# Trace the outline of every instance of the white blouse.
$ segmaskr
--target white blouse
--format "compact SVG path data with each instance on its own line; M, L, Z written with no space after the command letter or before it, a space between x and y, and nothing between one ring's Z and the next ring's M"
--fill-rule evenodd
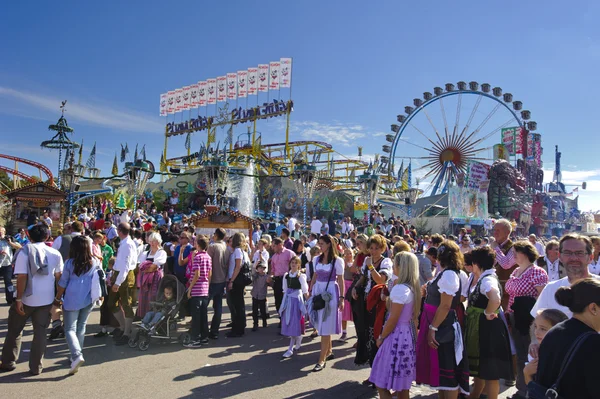
M139 263L143 263L149 257L153 257L152 263L160 267L162 269L167 260L167 255L166 251L161 248L159 248L156 253L152 256L148 251L143 252L139 255L138 260Z
M299 277L299 281L301 286L301 290L303 294L309 293L308 292L309 288L308 286L307 279L305 274L300 273ZM284 292L288 289L287 282L287 274L291 277L296 277L298 273L293 273L289 272L291 273L286 273L286 274L283 279L283 290Z
M414 299L414 294L408 286L404 284L395 285L390 294L391 302L398 304L406 304L412 302Z
M329 272L331 271L331 263L327 264L320 264L321 258L320 256L314 260L316 263L314 267L315 272L318 270ZM341 275L343 275L344 271L344 266L345 264L343 259L338 257L335 261L335 274L336 276Z
M480 286L480 293L487 296L487 293L494 289L498 292L500 292L499 282L498 282L497 278L483 279L486 276L496 276L494 269L490 269L485 271L480 275L479 280L482 280Z
M443 273L437 283L438 285L438 289L439 293L454 296L459 289L460 285L460 280L458 274L451 270Z
M391 258L383 258L379 266L379 274L382 274L386 276L386 283L392 277L393 273L393 264ZM370 257L366 257L362 269L362 274L366 276L367 282L365 288L365 294L368 294L370 292L372 280L371 277L371 272L368 268L366 263L368 258Z

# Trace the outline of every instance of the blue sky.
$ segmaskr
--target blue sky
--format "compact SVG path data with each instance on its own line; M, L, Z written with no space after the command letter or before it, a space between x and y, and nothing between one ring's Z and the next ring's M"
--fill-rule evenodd
M363 146L366 157L379 152L392 122L414 98L448 82L469 81L487 82L510 92L530 110L543 138L545 170L554 168L554 144L562 150L563 181L574 184L588 181L588 190L580 193L580 206L583 210L600 209L600 168L597 161L597 130L600 120L594 93L600 85L600 32L596 22L600 5L592 1L572 1L567 4L555 1L505 2L454 1L406 2L311 1L293 2L159 2L150 0L125 2L39 2L35 7L21 2L4 3L0 16L0 127L4 153L37 160L56 170L57 154L40 148L38 144L52 136L46 127L58 119L60 100L69 99L66 115L75 132L73 140L85 142L87 154L95 140L98 144L98 165L107 176L116 150L124 143L146 145L149 157L157 164L164 142L163 131L164 119L158 116L159 95L165 91L285 57L293 57L293 91L292 140L311 138L331 142L340 153L356 157L356 146ZM270 120L259 125L266 142L282 141L284 134L280 121ZM169 156L183 155L183 141L170 143ZM193 146L199 145L206 133L194 136ZM414 132L406 138L420 140ZM246 130L241 126L236 135Z

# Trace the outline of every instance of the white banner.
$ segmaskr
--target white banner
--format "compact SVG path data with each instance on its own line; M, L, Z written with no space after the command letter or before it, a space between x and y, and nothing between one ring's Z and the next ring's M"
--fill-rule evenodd
M221 77L217 77L217 102L222 102L226 101L226 97L227 91L226 89L227 85L227 77L225 76L219 76Z
M167 94L167 112L168 114L172 114L176 112L175 99L175 91L173 90L174 91L169 91Z
M280 70L280 64L279 60L274 62L270 62L270 70L269 89L272 90L279 90L280 86L279 74Z
M207 104L211 105L216 104L217 88L217 80L213 78L214 79L208 79L207 82L208 97Z
M292 58L281 58L280 63L280 88L291 88L292 63Z
M267 64L259 64L258 69L258 91L261 92L268 92L269 88L269 65Z
M227 99L234 100L238 99L237 98L237 73L227 73Z
M183 89L183 109L186 110L190 109L191 108L190 104L191 94L191 86L184 86Z
M246 98L247 96L248 88L248 84L247 80L248 76L248 71L238 71L237 73L238 89L238 97L241 98Z
M198 108L199 104L199 88L198 84L194 84L190 86L190 108Z
M257 67L253 67L248 69L248 95L257 95L258 89L258 69Z
M166 116L167 114L167 108L168 94L166 93L160 95L160 116Z
M175 111L178 112L183 110L184 109L183 106L184 106L183 101L183 89L176 89L175 92Z
M199 107L203 107L207 105L208 94L207 85L207 81L202 81L198 83Z

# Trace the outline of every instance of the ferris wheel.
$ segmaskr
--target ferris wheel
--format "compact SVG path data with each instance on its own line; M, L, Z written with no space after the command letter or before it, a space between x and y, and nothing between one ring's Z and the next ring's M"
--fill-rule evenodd
M473 81L468 83L461 81L456 84L448 83L443 87L434 87L433 93L425 92L422 98L414 98L413 105L404 107L405 112L397 116L397 123L391 125L392 134L387 134L383 150L381 171L387 174L388 190L398 193L407 189L407 168L409 179L416 180L418 188L431 195L445 193L451 183L460 175L464 176L470 161L475 161L490 164L494 161L493 150L494 145L501 143L501 129L511 127L516 127L532 131L537 130L537 123L530 120L531 111L523 110L523 102L514 100L511 93L503 93L500 87L491 87L489 83L480 84ZM409 181L408 184L414 187L414 183Z

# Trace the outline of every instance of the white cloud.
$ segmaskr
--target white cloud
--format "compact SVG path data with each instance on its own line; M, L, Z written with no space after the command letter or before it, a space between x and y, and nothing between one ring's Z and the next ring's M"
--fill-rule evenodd
M68 115L69 119L115 129L135 132L156 133L163 133L164 125L160 122L160 118L147 115L122 108L117 109L113 107L99 104L76 101L72 101L67 104ZM61 99L57 98L10 88L0 86L0 97L7 97L11 102L15 101L38 110L52 111L55 115L58 111L58 107L61 103ZM31 112L31 108L20 112Z

